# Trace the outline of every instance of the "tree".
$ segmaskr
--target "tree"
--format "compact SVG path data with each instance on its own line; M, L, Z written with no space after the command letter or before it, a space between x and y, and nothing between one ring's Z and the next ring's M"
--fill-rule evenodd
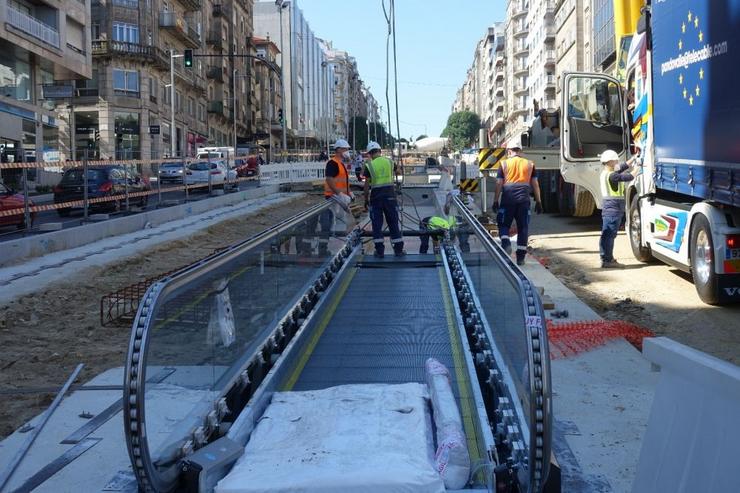
M376 138L378 143L385 148L391 148L395 143L395 139L387 131L382 123L376 122L369 123L370 134L368 137L368 123L364 117L358 116L354 118L354 124L350 120L349 131L347 139L351 146L353 142L353 128L356 133L354 137L354 142L357 150L364 151L370 139Z
M476 113L468 111L454 112L448 117L447 125L440 136L449 138L449 146L455 150L461 150L475 141L478 136L478 133L481 126L481 122L479 117Z

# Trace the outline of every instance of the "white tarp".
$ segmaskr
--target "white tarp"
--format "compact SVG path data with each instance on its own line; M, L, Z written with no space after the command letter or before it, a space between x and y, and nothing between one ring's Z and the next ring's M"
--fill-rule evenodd
M215 493L342 492L381 492L432 493L445 491L443 482L433 465L433 441L426 385L417 383L394 385L380 384L346 385L313 391L275 393L270 404L253 433L244 453L227 476L215 487Z

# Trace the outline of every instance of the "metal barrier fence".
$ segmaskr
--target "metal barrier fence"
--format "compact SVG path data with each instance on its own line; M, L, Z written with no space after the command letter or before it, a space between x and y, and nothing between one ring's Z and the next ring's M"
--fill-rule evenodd
M67 217L73 209L82 209L82 221L87 221L92 212L130 212L135 207L143 208L148 206L152 196L156 197L157 207L163 206L166 201L187 201L192 199L191 195L197 192L213 193L216 188L226 192L237 191L242 183L259 180L268 184L291 183L323 179L324 161L318 161L323 155L307 151L288 151L280 157L287 162L276 164L262 164L258 154L208 153L205 158L117 159L88 159L60 162L20 162L0 163L0 198L6 199L0 202L0 237L16 231L32 231L38 214L55 210L60 217ZM50 203L36 203L31 193L29 175L42 174L46 177L58 175L51 188L53 199L46 195ZM298 159L309 159L317 161L309 163ZM105 170L102 174L95 170Z

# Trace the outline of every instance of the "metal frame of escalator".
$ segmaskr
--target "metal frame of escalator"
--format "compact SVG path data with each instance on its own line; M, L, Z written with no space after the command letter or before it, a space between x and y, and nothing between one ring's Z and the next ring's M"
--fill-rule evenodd
M134 318L124 374L123 393L124 432L131 463L141 491L148 492L165 492L174 490L179 475L178 464L174 465L163 474L154 469L146 436L145 391L145 374L149 337L157 302L173 291L218 268L253 248L329 208L332 204L325 202L291 217L252 237L204 259L193 265L153 284L144 295ZM329 261L324 272L316 276L312 287L292 306L287 308L285 316L274 326L274 332L269 335L254 356L249 358L224 387L214 405L214 409L203 419L210 428L217 427L226 414L235 410L227 410L224 397L235 387L248 385L253 374L253 365L259 366L259 371L269 370L263 354L268 347L275 348L275 337L278 332L284 336L287 329L293 336L299 328L298 319L312 309L318 297L317 290L327 288L353 250L350 246L353 242L359 242L359 232L353 232L342 249ZM192 452L198 448L198 444L191 444Z
M501 270L509 281L517 286L521 297L522 309L525 316L525 329L527 337L529 365L530 403L529 409L531 426L527 426L529 433L529 451L528 455L529 473L525 486L527 491L538 492L544 488L549 471L552 443L552 404L549 353L545 314L539 294L531 282L497 243L457 196L453 201L466 222L473 228L474 232L487 252L500 264ZM480 302L475 295L473 305L480 307ZM491 334L491 328L485 323L487 331ZM491 343L495 348L495 340L491 337ZM481 312L481 320L485 321L485 317Z

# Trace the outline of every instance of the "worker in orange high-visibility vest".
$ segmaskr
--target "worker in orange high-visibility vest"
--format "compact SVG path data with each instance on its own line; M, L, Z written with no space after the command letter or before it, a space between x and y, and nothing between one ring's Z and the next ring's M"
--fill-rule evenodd
M338 139L334 145L334 154L327 162L325 168L324 195L327 200L336 200L346 208L354 198L354 194L350 190L349 176L347 165L350 161L351 157L349 151L350 147L347 141L343 139ZM329 235L330 237L334 216L333 211L329 208L324 211L320 216L319 221L321 233L319 240L319 255L325 255L328 251Z
M528 227L530 216L530 194L533 194L536 203L535 210L538 215L542 212L542 208L539 185L534 164L530 161L520 156L521 146L519 139L512 139L507 146L507 158L499 165L493 209L497 216L497 220L501 245L508 254L513 253L509 233L512 224L515 220L518 232L517 239L516 261L518 265L524 265L527 251L528 235Z

